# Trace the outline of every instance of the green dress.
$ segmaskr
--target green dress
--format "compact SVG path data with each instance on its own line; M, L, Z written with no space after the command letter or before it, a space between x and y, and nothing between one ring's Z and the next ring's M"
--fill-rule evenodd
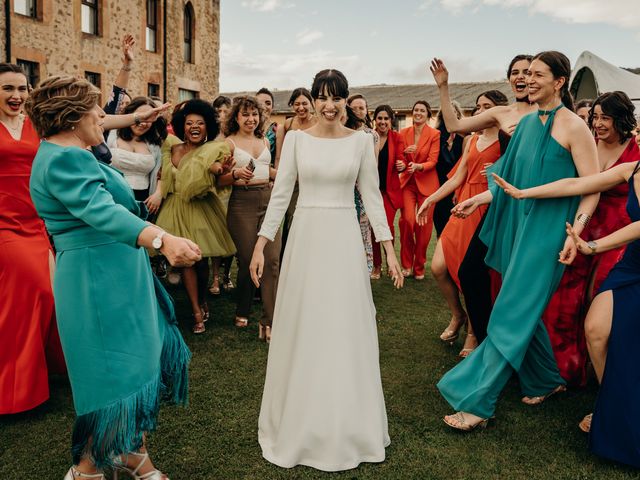
M171 147L180 141L176 137L174 141L168 140L163 147L162 188L163 202L156 223L169 233L192 240L200 247L203 257L224 257L233 255L236 251L235 246L226 226L226 209L217 193L214 176L209 169L214 162L222 160L230 151L226 143L215 141L209 142L189 152L181 159L177 168L171 163Z
M471 355L447 373L438 384L440 391L453 408L487 418L494 414L497 398L514 370L518 373L523 394L529 396L540 396L565 383L559 373L547 332L541 319L542 314L557 286L565 267L558 262L558 252L562 249L566 237L564 223L573 221L580 197L516 200L508 196L490 179L489 186L493 196L481 233L481 239L489 247L485 263L502 274L503 282L490 317L487 337ZM557 107L549 115L544 125L536 112L522 118L502 159L491 170L519 188L528 188L568 177L575 177L577 173L571 154L551 136L551 130Z
M152 274L146 249L137 247L137 238L145 226L146 208L134 198L133 192L119 171L97 161L91 153L76 147L63 147L43 141L34 160L30 186L32 199L54 241L57 263L54 281L54 295L59 331L71 384L76 415L72 441L73 461L76 465L83 455L91 455L99 467L111 464L118 455L138 449L142 443L142 433L155 427L159 403L162 398L183 404L187 398L187 373L190 353L177 328L171 298Z

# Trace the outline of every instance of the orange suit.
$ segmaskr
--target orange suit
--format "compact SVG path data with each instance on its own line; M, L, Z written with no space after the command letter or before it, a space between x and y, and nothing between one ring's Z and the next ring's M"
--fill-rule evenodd
M417 144L415 153L405 153L405 160L408 167L410 163L423 165L423 170L412 173L409 168L400 173L400 183L402 188L403 200L401 223L401 258L402 268L406 270L413 270L415 277L424 276L426 259L426 251L430 240L433 227L433 206L428 214L428 223L420 227L416 221L416 210L428 196L435 192L440 186L435 168L440 150L440 132L425 124L416 144L415 139L414 126L404 128L399 132L406 146Z

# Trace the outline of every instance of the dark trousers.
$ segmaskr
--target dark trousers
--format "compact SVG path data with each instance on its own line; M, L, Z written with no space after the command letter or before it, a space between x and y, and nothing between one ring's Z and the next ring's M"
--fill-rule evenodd
M227 226L237 249L238 272L236 293L237 297L237 303L236 316L249 318L255 291L255 287L250 277L249 267L253 252L269 201L272 187L265 185L242 187L234 186L229 202L227 214ZM268 242L264 250L264 268L261 283L261 292L263 307L262 324L271 326L275 304L279 272L281 241L281 235L279 230L273 242Z
M484 261L488 251L487 246L481 241L479 237L484 221L483 217L472 238L458 272L462 292L464 296L468 315L475 335L479 343L485 339L487 334L487 328L492 309L491 283L490 270Z

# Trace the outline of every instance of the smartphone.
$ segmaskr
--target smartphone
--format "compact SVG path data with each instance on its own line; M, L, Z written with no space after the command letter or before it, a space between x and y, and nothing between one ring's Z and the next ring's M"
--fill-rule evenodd
M247 168L251 171L253 172L254 171L256 167L255 163L253 159L250 159L248 165L247 163Z

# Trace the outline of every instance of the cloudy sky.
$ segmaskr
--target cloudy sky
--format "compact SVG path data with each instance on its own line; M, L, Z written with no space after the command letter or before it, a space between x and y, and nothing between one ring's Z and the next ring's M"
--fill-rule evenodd
M454 81L476 81L502 79L512 55L552 49L561 50L574 62L582 51L588 50L618 66L640 67L640 0L265 0L221 0L220 90L226 92L257 89L262 86L284 89L310 85L313 75L323 68L334 67L343 71L352 85L429 83L433 80L426 70L427 60L435 56L444 58Z

